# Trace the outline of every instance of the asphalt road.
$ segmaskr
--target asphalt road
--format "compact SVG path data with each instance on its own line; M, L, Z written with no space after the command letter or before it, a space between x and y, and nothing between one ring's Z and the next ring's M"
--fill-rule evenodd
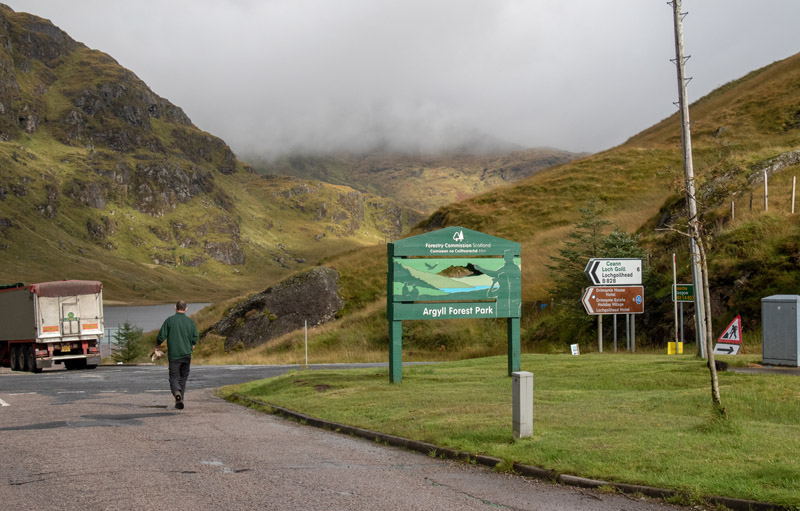
M0 505L5 509L69 509L92 510L135 509L204 510L275 509L486 510L491 509L575 511L583 510L618 511L677 509L655 501L562 486L495 472L482 467L442 460L303 425L234 405L213 396L213 387L274 376L293 368L286 366L193 366L183 411L175 410L169 393L165 367L102 367L88 371L49 370L37 375L0 369Z

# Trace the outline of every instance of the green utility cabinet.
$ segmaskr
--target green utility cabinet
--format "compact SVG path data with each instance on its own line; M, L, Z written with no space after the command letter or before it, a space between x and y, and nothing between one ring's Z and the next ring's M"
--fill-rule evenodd
M762 299L762 364L800 367L800 295L773 295Z

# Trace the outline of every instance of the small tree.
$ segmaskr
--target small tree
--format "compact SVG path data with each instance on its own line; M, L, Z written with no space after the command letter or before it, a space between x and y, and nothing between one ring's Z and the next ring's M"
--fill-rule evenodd
M143 330L130 324L127 320L117 330L112 337L117 347L117 351L112 355L112 359L116 362L128 363L137 359L143 352L140 342L142 338Z
M576 311L581 311L580 298L583 290L588 284L583 271L590 258L599 256L605 242L604 229L611 223L601 218L602 210L597 204L596 199L591 199L585 207L578 210L581 214L581 219L567 236L563 248L558 250L559 256L551 256L552 264L547 266L550 271L554 285L551 294L560 305L572 306Z

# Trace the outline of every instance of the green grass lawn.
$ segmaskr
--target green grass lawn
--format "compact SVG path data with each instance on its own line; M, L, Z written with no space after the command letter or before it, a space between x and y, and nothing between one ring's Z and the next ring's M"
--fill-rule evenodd
M224 394L237 393L320 418L453 448L581 476L681 490L690 496L719 495L800 507L800 377L789 375L750 375L719 373L722 400L730 419L719 420L712 409L709 374L704 362L691 355L591 354L577 356L563 355L522 355L522 370L534 373L534 437L515 441L512 434L511 378L507 376L506 357L495 357L404 368L402 384L389 384L388 369L333 371L298 371L280 378L251 382L222 390Z

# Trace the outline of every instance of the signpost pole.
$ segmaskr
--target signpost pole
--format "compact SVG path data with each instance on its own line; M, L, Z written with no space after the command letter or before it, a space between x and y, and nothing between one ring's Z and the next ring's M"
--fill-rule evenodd
M617 316L615 313L613 316L613 350L616 354L617 350Z
M402 321L390 321L390 342L389 359L390 381L392 383L401 383L402 377Z
M521 363L520 334L520 318L515 317L507 318L508 362L508 375L511 376L515 372L520 371Z
M402 379L402 321L396 321L394 318L394 304L392 298L394 291L394 280L395 278L393 260L395 252L395 244L390 242L387 246L387 317L389 325L389 375L391 383L400 383Z
M676 343L677 343L678 339L678 326L678 310L677 287L676 264L676 255L677 254L673 253L673 283L672 296L674 308L675 338ZM675 353L678 352L676 344L676 348Z
M680 305L680 342L683 343L684 341L684 322L683 313L684 315L683 308L683 302L681 302Z
M629 353L631 351L630 334L630 314L626 314L625 316L626 328L626 349Z
M602 321L603 315L601 314L599 315L598 316L598 349L599 353L603 353L603 326Z

